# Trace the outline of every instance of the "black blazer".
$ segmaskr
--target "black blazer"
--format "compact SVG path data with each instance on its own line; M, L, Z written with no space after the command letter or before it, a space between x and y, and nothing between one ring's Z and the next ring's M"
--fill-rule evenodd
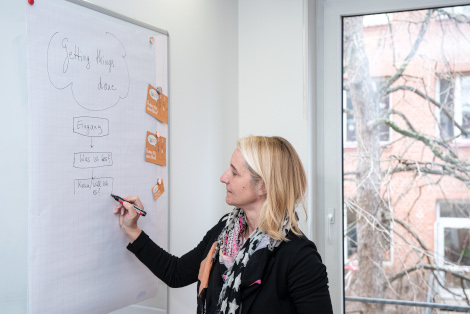
M321 258L316 249L315 244L304 236L297 236L290 232L287 237L289 241L281 243L269 256L265 269L258 274L261 278L242 278L242 283L245 279L253 283L259 279L262 283L250 285L242 290L242 313L268 313L272 314L303 313L333 313L328 287L326 268L322 263ZM213 243L217 240L218 236L225 225L225 221L221 219L218 224L208 231L201 242L192 250L179 258L168 253L153 242L144 232L131 244L126 247L138 257L153 273L170 287L182 287L198 281L198 274L201 261L206 257ZM212 271L206 296L207 300L207 313L214 313L220 288L214 288L214 280L222 280L216 276L212 276ZM256 277L256 274L249 274Z

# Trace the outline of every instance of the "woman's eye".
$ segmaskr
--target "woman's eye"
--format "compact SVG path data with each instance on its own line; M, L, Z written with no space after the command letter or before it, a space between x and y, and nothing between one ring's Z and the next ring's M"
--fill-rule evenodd
M234 176L238 175L234 172L232 172L232 175Z

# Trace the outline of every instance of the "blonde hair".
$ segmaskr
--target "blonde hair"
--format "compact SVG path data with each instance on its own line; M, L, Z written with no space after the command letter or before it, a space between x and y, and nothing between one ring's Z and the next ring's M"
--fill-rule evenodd
M294 147L285 139L281 137L276 137L250 136L237 140L237 147L246 161L249 170L255 183L262 179L266 187L267 195L266 200L262 207L258 223L258 227L260 231L267 232L271 238L284 241L287 240L283 232L283 224L287 212L288 216L288 222L292 231L297 235L301 234L297 221L295 210L296 205L300 202L305 212L305 197L307 186L307 180L304 168L300 159Z

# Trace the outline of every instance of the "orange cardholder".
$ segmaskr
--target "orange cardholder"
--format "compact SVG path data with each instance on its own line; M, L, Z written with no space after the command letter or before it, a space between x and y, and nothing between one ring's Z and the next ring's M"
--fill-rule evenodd
M155 118L164 123L168 124L168 97L161 92L161 87L154 88L153 86L149 84L148 89L146 104L146 112ZM157 92L157 89L159 89L160 93Z
M154 200L157 200L164 192L165 191L164 188L163 180L161 179L159 179L157 183L152 189Z
M166 138L161 136L157 137L157 135L147 131L146 145L145 154L145 160L148 162L154 163L162 166L166 166Z

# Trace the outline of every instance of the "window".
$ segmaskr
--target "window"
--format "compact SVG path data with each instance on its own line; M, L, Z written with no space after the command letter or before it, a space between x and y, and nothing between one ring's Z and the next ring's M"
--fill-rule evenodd
M467 295L470 291L470 282L461 280L458 276L454 276L453 273L460 273L466 276L470 275L470 200L461 200L459 201L439 201L437 204L437 214L438 218L436 231L437 235L436 255L438 258L438 265L450 272L440 272L440 281L441 285L435 285L439 290L441 296L448 299L452 299L457 295L462 295L462 284L464 285Z
M441 140L458 136L456 124L465 129L469 127L470 76L454 74L467 71L465 63L470 63L470 25L461 26L441 10L431 9L388 13L390 24L370 26L363 16L343 17L343 24L343 193L344 207L343 214L344 294L346 298L345 313L371 313L402 312L391 305L383 305L391 299L419 302L442 301L452 298L457 305L470 305L470 301L464 295L470 287L470 282L465 279L470 269L470 202L470 170L463 170L465 177L459 177L453 169L469 162L470 147L459 147L458 151ZM385 96L378 101L378 97L369 95L368 86L372 86L375 95L387 88ZM379 298L384 304L373 304L356 298ZM450 41L461 42L468 41L468 53L462 54L463 44L453 45ZM439 73L445 61L453 73ZM453 197L463 201L446 203L439 200ZM439 115L439 138L435 132L437 111ZM438 216L434 210L436 202L440 204ZM436 52L436 42L440 44L441 52ZM446 110L438 110L440 101ZM440 75L439 84L433 79ZM392 141L390 128L394 134ZM407 312L413 309L402 309Z
M344 133L343 135L347 143L356 143L356 127L353 112L353 104L350 96L346 89L343 90L343 108L345 108L344 113L344 123L343 127ZM383 116L390 108L391 98L391 94L390 94L383 97L378 103L379 117ZM383 142L390 142L390 127L381 123L377 128L379 133L380 141ZM385 77L380 77L378 78L372 78L372 84L373 90L376 94L388 79ZM347 87L347 81L343 84Z
M441 138L446 140L451 139L457 136L460 139L470 139L470 134L461 134L462 133L454 123L458 123L465 130L469 130L470 133L470 75L457 75L449 79L450 78L441 78L439 81L439 87L440 91L439 96L439 101L446 110L437 110L439 118L439 133Z
M329 270L330 289L335 313L430 313L436 310L405 306L372 303L369 298L387 302L392 299L420 302L450 303L429 287L431 270L419 266L421 261L427 262L427 257L434 258L436 245L436 200L453 198L470 199L469 187L452 176L439 176L434 166L443 163L428 146L428 138L442 142L437 132L439 116L435 116L437 106L428 99L439 101L438 77L454 77L456 73L470 73L470 50L466 47L470 42L467 38L470 24L460 23L461 31L456 28L456 23L441 10L433 10L424 39L412 55L411 50L428 11L429 1L419 0L396 2L384 0L364 0L350 1L333 0L316 2L315 10L309 10L309 20L317 22L312 30L317 36L309 36L309 44L313 45L318 72L313 71L315 96L314 120L311 127L316 141L313 145L317 192L314 197L313 236ZM353 142L364 134L357 134L353 115L347 116L347 108L354 108L354 104L347 94L353 94L351 87L344 84L343 77L348 70L347 55L351 50L345 49L346 36L348 17L368 16L388 12L390 23L369 23L365 20L354 32L356 42L363 42L363 36L369 36L361 57L357 59L369 64L371 77L393 77L402 68L404 59L410 55L410 62L389 89L392 95L389 109L394 111L389 120L393 133L387 145L374 143L374 147L361 147ZM392 265L384 266L381 244L377 236L379 232L394 241ZM467 147L459 145L455 158L468 163L470 154ZM461 0L435 0L432 5L450 6L465 3ZM456 41L457 50L449 49L451 45L442 45L443 34ZM455 74L444 74L446 63L439 56L446 56L449 62L458 60L459 64L453 63L446 69ZM358 264L346 265L347 257L356 253ZM364 245L376 246L374 254L364 254ZM467 305L464 297L453 299L452 304ZM440 151L451 154L454 147L435 147ZM381 222L393 219L391 231ZM419 238L426 251L407 229ZM349 84L355 77L346 74ZM345 215L359 210L360 215ZM361 212L361 207L372 209ZM365 155L367 151L375 153L369 156ZM341 263L338 256L345 256ZM367 227L371 233L363 233ZM363 291L367 286L373 289ZM359 206L358 200L365 201ZM379 136L373 135L375 142ZM424 10L411 11L417 8Z
M461 218L470 219L470 202L465 200L461 201L439 201L438 203L439 217L444 218Z

